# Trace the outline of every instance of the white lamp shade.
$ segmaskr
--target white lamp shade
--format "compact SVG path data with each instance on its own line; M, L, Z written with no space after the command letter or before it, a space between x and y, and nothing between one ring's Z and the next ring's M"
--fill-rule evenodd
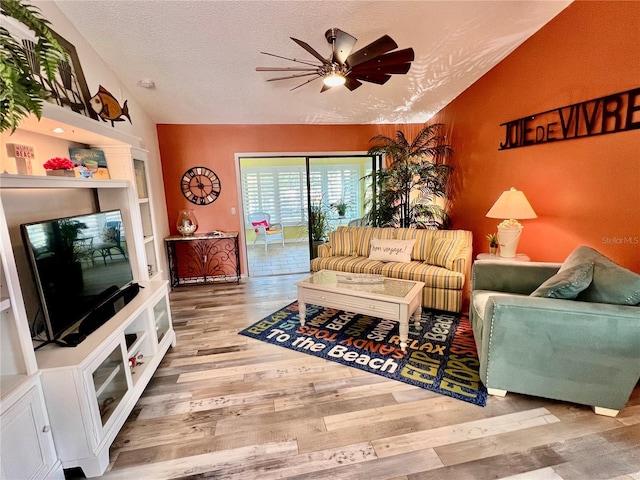
M529 219L538 218L523 192L512 187L510 190L503 192L495 203L488 212L486 216L490 218L507 219Z

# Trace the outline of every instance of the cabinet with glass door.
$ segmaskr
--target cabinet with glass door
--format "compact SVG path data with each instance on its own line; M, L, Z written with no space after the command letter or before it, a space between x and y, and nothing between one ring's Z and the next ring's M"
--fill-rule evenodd
M153 207L149 192L146 152L139 149L132 149L134 174L138 205L139 207L145 245L145 251L147 259L147 267L150 280L159 278L161 271L157 246L156 232L153 215Z

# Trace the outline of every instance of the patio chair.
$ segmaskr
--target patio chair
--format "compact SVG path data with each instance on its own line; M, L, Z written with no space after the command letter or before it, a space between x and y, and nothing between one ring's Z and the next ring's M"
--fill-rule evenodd
M264 241L265 252L268 251L268 244L280 240L284 248L284 231L282 225L279 223L271 223L270 216L268 213L262 212L256 212L249 215L249 221L254 229L256 236L253 245L255 245L258 240Z
M101 241L93 244L94 256L96 252L102 256L104 264L106 265L106 259L108 256L112 260L112 253L121 254L126 259L126 253L121 243L121 222L117 221L109 221L106 222L102 232Z

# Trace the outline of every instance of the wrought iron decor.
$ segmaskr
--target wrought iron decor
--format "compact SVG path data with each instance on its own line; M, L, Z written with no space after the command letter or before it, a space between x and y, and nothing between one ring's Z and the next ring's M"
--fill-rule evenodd
M638 129L640 129L640 87L622 92L557 108L500 124L505 127L505 140L500 143L499 150L503 150L558 141L574 139Z
M70 63L65 61L59 62L59 68L54 82L49 82L37 58L33 53L37 46L31 40L23 39L22 41L33 78L42 85L51 96L52 100L59 105L72 110L77 113L87 116L97 120L99 116L88 106L91 98L75 47L56 32L50 31L69 55Z

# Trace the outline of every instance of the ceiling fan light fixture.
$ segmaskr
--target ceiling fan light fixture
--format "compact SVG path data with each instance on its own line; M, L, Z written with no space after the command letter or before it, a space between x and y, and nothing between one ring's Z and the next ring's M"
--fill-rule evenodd
M407 74L415 57L412 47L396 51L399 45L388 35L384 35L359 50L353 52L357 39L351 35L337 28L331 28L325 32L325 38L331 46L331 54L327 57L323 56L306 42L293 37L289 38L315 58L311 61L286 57L265 52L260 53L297 63L297 66L281 67L256 67L256 71L287 72L287 74L267 79L268 82L280 80L310 78L290 90L294 90L318 79L323 79L323 86L320 92L324 92L330 88L344 85L348 90L352 91L361 86L363 81L381 85L385 83L395 74Z
M324 85L328 87L334 87L344 85L347 79L341 74L336 72L330 72L324 76L323 81Z

